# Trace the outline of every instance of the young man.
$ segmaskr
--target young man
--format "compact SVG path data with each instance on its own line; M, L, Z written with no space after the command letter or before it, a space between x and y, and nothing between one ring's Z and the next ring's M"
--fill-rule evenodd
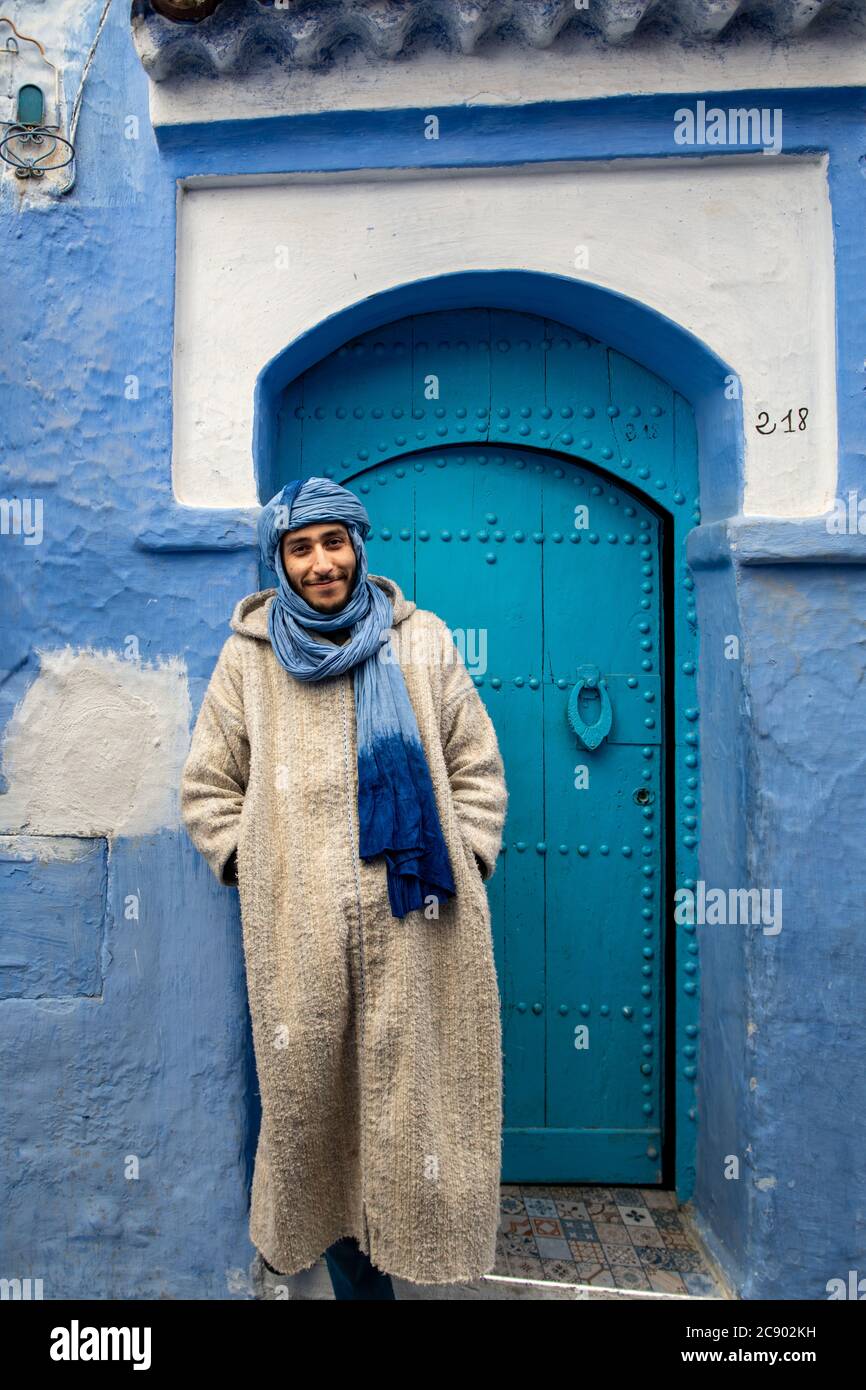
M492 722L443 620L406 599L395 581L368 573L365 544L369 514L352 492L325 478L290 483L263 508L259 522L260 553L279 583L238 602L197 721L182 783L182 812L189 834L221 883L232 882L235 860L262 1118L252 1189L250 1236L267 1264L288 1275L309 1267L326 1250L337 1296L389 1297L383 1274L434 1285L472 1280L493 1268L498 1225L502 1094L500 1007L486 888L497 861L507 804L503 764Z

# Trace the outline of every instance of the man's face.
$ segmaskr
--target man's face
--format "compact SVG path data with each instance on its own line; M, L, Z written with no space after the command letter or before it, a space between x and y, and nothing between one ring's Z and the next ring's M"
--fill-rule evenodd
M281 540L283 565L291 587L312 607L323 613L335 613L346 604L352 592L357 566L357 561L347 529L341 522L325 522L286 533Z

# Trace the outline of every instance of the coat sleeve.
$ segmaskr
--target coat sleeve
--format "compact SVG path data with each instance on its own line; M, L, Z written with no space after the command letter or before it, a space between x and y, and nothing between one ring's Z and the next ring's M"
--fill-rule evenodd
M503 762L493 723L447 627L442 623L441 634L443 661L441 735L455 810L463 832L477 859L484 880L492 878L500 850L508 798Z
M204 697L193 733L190 749L182 772L180 805L182 818L192 842L202 854L219 882L228 885L235 884L234 859L238 845L240 821L250 766L250 747L244 714L242 682L237 656L236 640L229 638L222 649Z

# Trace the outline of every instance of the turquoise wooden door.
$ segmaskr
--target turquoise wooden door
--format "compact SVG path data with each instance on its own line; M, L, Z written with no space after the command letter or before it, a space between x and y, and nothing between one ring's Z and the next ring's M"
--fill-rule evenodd
M502 857L489 887L503 1022L504 1068L503 1181L661 1183L665 1106L665 747L664 512L589 462L513 442L464 441L412 449L411 421L420 417L417 381L429 378L434 334L425 335L423 369L408 349L403 361L375 364L374 342L419 344L417 320L366 336L362 369L353 374L351 344L292 384L286 395L280 428L283 459L276 479L326 472L359 493L371 516L370 569L393 577L419 605L435 610L452 630L498 731L510 794ZM656 473L674 462L673 392L658 406L661 384L597 344L600 355L587 353L579 399L585 416L611 422L611 375L629 381L629 423L617 425L640 463L649 458ZM493 432L490 345L503 327L488 322L487 335L459 334L452 321L450 341L461 338L464 410L451 413L472 426L472 399L487 401L486 434ZM514 403L527 399L539 330L526 328L523 374L513 376ZM398 420L400 453L388 447L383 420ZM479 310L451 316L477 329ZM548 357L544 389L550 390L557 371Z

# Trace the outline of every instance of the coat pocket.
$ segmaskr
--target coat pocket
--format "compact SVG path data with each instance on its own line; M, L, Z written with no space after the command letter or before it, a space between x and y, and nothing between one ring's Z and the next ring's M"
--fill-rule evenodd
M462 825L459 818L455 817L464 855L467 860L471 876L480 884L486 895L486 885L475 855L474 850Z

